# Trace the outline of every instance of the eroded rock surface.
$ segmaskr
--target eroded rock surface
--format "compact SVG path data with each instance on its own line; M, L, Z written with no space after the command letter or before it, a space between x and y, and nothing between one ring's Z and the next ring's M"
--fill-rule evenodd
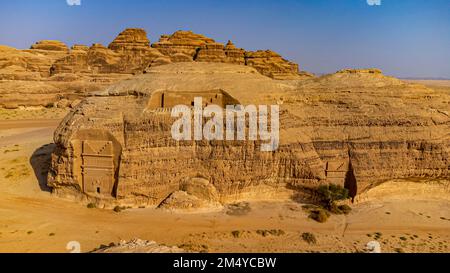
M186 251L180 248L176 247L171 247L163 245L155 243L157 242L138 239L134 239L129 241L122 241L118 244L113 246L104 247L97 250L93 251L93 253L186 253Z
M49 182L55 193L62 195L80 195L96 202L151 206L164 205L171 208L198 207L217 201L223 203L249 198L269 198L279 194L291 196L326 183L335 183L346 187L357 195L387 180L420 177L449 179L450 120L448 104L450 100L449 94L384 76L379 70L348 70L325 76L298 81L277 81L264 76L251 67L224 63L189 62L169 64L150 68L146 74L116 84L85 100L67 116L55 133L56 150L53 156ZM220 105L226 101L248 105L280 105L280 146L275 152L264 152L260 150L261 141L175 141L171 135L171 127L175 119L170 116L172 105L183 104L190 106L195 96L202 96L204 100ZM350 170L357 181L350 184L344 179Z
M50 106L63 99L71 100L86 96L93 90L99 90L120 80L139 74L145 73L151 68L171 63L190 62L228 63L251 66L263 75L277 79L294 79L301 78L303 74L298 71L298 65L288 61L272 51L247 52L243 49L237 48L230 40L226 45L219 43L208 37L188 31L178 31L170 35L162 35L159 41L152 45L145 30L136 28L131 28L123 31L107 46L96 44L89 46L76 44L70 48L60 41L47 40L39 41L26 50L20 50L5 46L0 46L0 107L15 108L22 106ZM29 90L22 91L23 80L29 86L35 83L38 88L33 87ZM81 88L75 88L71 85L75 82ZM22 98L28 97L28 101Z

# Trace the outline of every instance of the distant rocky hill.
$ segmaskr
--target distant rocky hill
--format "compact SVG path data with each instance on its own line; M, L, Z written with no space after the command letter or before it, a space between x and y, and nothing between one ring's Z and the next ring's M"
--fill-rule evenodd
M253 52L238 48L230 41L225 45L205 36L188 31L178 31L171 35L162 35L158 42L151 44L144 29L130 28L120 33L108 47L100 44L94 44L90 47L85 45L75 45L70 48L60 41L47 40L39 41L26 50L20 50L5 46L0 46L0 107L15 108L21 106L46 106L55 104L62 107L67 106L66 100L72 101L76 98L84 96L88 92L102 89L112 83L135 75L144 73L152 67L171 63L184 62L214 62L227 63L251 66L263 75L276 79L293 79L312 76L304 72L300 73L298 65L284 59L278 54L270 50Z

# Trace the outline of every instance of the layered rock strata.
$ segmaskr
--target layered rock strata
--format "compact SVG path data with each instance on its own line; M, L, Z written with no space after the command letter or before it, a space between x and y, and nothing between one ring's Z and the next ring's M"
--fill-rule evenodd
M298 70L297 65L285 60L272 51L247 52L243 49L237 48L230 40L225 46L205 36L188 31L178 31L170 35L162 35L158 42L151 44L144 29L131 28L123 31L107 47L97 43L91 46L75 45L70 48L60 41L47 40L39 41L26 50L20 50L0 45L0 107L15 108L22 106L46 106L57 105L59 100L71 100L86 96L93 90L99 90L119 80L138 74L146 73L150 68L177 62L199 62L228 63L252 66L263 75L277 79L299 79L304 77ZM23 91L21 86L33 86Z
M449 95L418 85L408 84L394 78L386 77L378 70L344 71L314 79L281 83L258 74L254 68L230 64L191 62L154 67L144 75L119 83L84 101L68 115L55 133L56 150L53 156L49 182L55 193L65 196L73 196L104 204L125 204L172 208L178 206L185 208L214 207L214 204L253 198L270 198L281 195L294 197L322 184L335 183L348 188L355 196L385 181L398 178L411 179L442 179L449 182L450 120L448 113ZM177 141L172 138L171 127L176 119L170 116L172 105L179 104L190 106L195 96L201 96L205 101L220 105L221 98L244 105L280 105L279 148L272 152L261 152L261 140L229 141ZM346 181L346 176L354 177L353 181Z

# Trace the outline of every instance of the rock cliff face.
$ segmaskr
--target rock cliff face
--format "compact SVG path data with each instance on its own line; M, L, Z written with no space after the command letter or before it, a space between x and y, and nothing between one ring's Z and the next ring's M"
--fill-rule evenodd
M243 65L246 63L245 60L245 50L238 48L229 40L225 48L226 62L236 64Z
M165 55L170 57L172 62L187 62L191 61L206 62L220 62L247 65L256 68L257 71L266 76L276 79L294 79L299 77L299 69L298 65L284 59L278 54L270 50L253 52L247 52L243 49L238 48L229 40L226 46L202 35L196 34L189 31L178 31L171 35L162 35L160 41L151 46L155 48Z
M56 150L53 156L49 182L55 193L65 196L71 195L106 205L120 204L168 207L178 206L189 208L217 207L217 202L221 203L250 198L269 198L280 195L294 195L324 183L336 183L348 188L357 195L387 180L397 178L449 178L450 119L448 113L449 95L418 85L407 84L375 70L344 71L314 79L282 83L263 76L250 67L230 64L192 62L153 67L144 75L119 83L84 101L68 115L55 133ZM170 115L169 101L190 106L194 95L209 99L226 96L244 105L280 105L280 146L276 151L267 153L260 150L261 141L175 141L171 136L171 126L175 120ZM355 181L344 181L350 170Z
M94 44L90 47L83 45L75 45L70 48L60 41L47 40L39 41L26 50L20 50L0 45L0 93L3 97L0 101L0 107L16 108L20 106L47 106L53 104L57 104L59 100L71 100L88 95L87 93L93 89L99 90L119 80L130 77L136 74L141 74L154 67L171 63L184 62L201 62L228 63L251 66L263 75L277 79L293 79L302 78L297 65L285 60L272 51L247 52L238 48L230 41L225 46L205 36L188 31L178 31L170 35L162 35L158 42L151 44L144 29L130 28L120 33L108 47L98 44ZM39 81L38 88L32 87L28 92L22 92L21 85L33 85L29 81L35 82ZM29 98L29 103L23 99L24 95ZM76 81L77 89L75 93L73 85Z
M291 76L298 73L299 68L297 64L288 61L284 59L278 54L272 51L268 50L266 51L246 52L245 54L246 64L255 68L262 74L275 79L288 79L293 77Z
M116 51L128 52L131 51L147 51L150 46L150 41L147 36L147 33L142 29L138 29L135 28L131 29L127 29L120 33L115 39L109 46L110 49Z
M152 47L157 49L163 54L167 56L171 56L180 53L190 57L193 61L198 50L203 46L210 44L214 44L215 41L202 35L193 33L192 31L178 31L171 35L162 35L159 41L152 45Z
M159 41L151 45L144 29L130 28L120 33L108 47L98 44L94 44L90 47L82 45L74 45L70 50L63 42L48 40L40 41L31 46L30 50L21 51L5 47L1 47L3 59L7 58L7 62L4 61L0 68L8 68L8 71L16 71L17 67L21 67L26 71L32 73L38 72L43 78L62 73L88 74L87 75L118 73L123 74L131 74L142 73L147 68L174 62L188 62L192 61L205 62L221 62L252 66L264 75L274 78L284 78L289 77L294 78L298 76L298 65L285 60L279 55L271 51L246 52L242 49L237 48L230 40L226 46L205 36L188 31L178 31L171 35L162 35ZM1 79L7 79L12 77L4 75Z

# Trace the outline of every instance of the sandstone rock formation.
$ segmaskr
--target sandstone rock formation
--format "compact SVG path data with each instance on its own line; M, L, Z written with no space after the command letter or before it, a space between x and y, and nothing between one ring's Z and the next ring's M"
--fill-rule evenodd
M31 49L38 50L53 51L57 51L68 52L69 50L69 48L63 43L59 41L51 40L42 40L44 41L40 41L31 46Z
M244 65L245 63L245 50L243 49L238 48L233 44L231 40L230 39L225 47L226 61L226 62L235 64Z
M126 52L131 51L146 51L150 46L150 41L147 37L147 33L142 29L138 29L132 28L134 29L127 29L119 34L112 43L108 46L111 50L118 51Z
M190 62L169 64L150 68L146 74L116 84L85 100L67 116L55 133L56 150L53 155L49 184L55 193L63 196L74 195L102 204L117 204L188 208L200 208L216 202L224 203L252 197L267 198L277 193L293 195L324 183L335 183L346 187L352 192L359 194L387 180L398 178L449 178L450 153L448 94L387 77L377 70L353 70L300 81L276 81L257 73L255 68L223 63ZM171 126L175 120L170 115L170 108L175 104L191 105L194 96L202 96L206 101L222 98L241 104L280 105L280 146L276 151L267 153L260 150L261 141L175 141L171 135ZM356 181L346 181L345 176L351 170Z
M71 48L72 51L88 51L89 49L89 47L85 45L75 44L77 45L73 45Z
M287 79L291 78L294 74L296 77L299 69L297 64L288 61L284 59L278 54L272 51L268 50L266 51L246 52L245 54L246 64L250 66L254 67L262 74L272 78L279 79Z
M186 253L186 251L177 247L171 247L163 245L160 245L153 241L150 241L138 239L133 239L127 242L123 240L118 245L103 247L97 250L93 251L93 253Z
M178 31L170 35L162 35L159 41L153 44L152 47L157 49L163 54L167 56L171 56L178 53L181 53L190 57L193 61L195 57L199 48L208 44L215 44L215 41L202 35L193 33L192 31Z
M171 35L165 35L161 36L160 41L151 46L157 49L166 56L169 56L172 62L187 62L191 61L204 62L223 62L251 66L257 69L257 71L266 76L276 79L295 79L299 77L299 69L298 65L284 59L278 54L270 50L253 52L245 52L245 50L237 48L230 40L226 46L202 35L196 34L190 31L178 31ZM150 64L151 68L155 64Z
M99 90L112 83L136 74L141 74L154 67L179 62L197 62L228 63L251 66L263 75L277 79L297 79L304 78L297 65L285 60L272 51L247 52L238 48L229 40L226 46L205 36L188 31L178 31L170 35L162 35L159 41L151 45L145 30L134 28L129 28L120 33L108 47L98 44L94 44L90 47L83 45L74 45L70 48L60 41L47 40L39 41L26 50L20 50L0 45L0 96L0 107L14 108L21 106L44 106L55 104L61 99L77 99L86 95L93 89ZM13 81L39 82L39 88L32 88L31 92L20 93L23 82ZM83 91L74 93L68 82L72 83L77 82L78 86L86 85ZM22 97L26 95L29 99L30 104ZM30 82L25 84L31 86Z
M180 190L174 192L169 195L169 197L162 201L158 208L166 209L171 210L194 211L198 212L199 211L207 210L209 211L213 210L222 209L222 206L219 201L219 195L216 189L207 179L203 178L196 177L180 184Z

